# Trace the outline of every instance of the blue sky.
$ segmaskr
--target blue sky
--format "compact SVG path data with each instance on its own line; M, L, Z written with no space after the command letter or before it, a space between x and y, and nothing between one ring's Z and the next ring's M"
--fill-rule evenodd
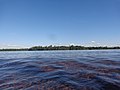
M5 45L15 45L24 46L45 45L52 45L50 44L57 45L68 45L73 43L75 44L84 45L88 45L92 42L95 43L99 43L102 45L119 45L120 43L120 0L0 0L0 46L1 44L3 48L4 46Z

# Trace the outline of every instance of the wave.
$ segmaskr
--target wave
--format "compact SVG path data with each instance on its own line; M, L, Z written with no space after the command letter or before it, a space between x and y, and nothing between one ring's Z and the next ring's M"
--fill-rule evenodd
M34 57L33 61L32 62L32 58L27 58L15 59L0 59L1 60L0 67L0 90L119 90L120 88L120 61L116 60L108 60L104 59L100 60L84 60L76 58L72 59L64 59L60 60L60 58L54 58L54 60L51 58L41 58L39 59ZM88 58L92 58L90 57L85 57Z

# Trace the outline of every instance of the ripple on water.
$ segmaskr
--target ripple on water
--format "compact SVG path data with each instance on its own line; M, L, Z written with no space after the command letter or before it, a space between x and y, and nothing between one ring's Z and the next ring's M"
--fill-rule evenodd
M50 57L49 62L39 59L41 60L35 60L35 57L33 61L29 60L26 61L25 58L24 59L14 60L11 59L5 60L3 64L0 64L0 89L3 90L47 90L119 90L120 88L120 69L119 64L120 66L120 61L106 60L90 60L82 61L84 60L73 59L69 60L69 59L58 60L54 60L54 62ZM92 56L90 56L90 58L95 58ZM87 54L87 58L89 58L88 56Z

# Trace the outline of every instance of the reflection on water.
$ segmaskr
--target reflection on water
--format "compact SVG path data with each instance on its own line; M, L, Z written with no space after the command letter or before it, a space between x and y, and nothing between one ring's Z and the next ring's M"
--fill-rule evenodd
M0 90L119 90L120 88L120 51L118 50L102 50L100 51L49 51L29 52L0 52Z

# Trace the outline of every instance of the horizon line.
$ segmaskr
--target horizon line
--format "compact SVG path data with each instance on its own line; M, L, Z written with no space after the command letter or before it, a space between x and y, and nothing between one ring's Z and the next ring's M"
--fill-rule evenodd
M44 47L53 46L51 47L58 46L69 46L67 47L72 46L77 46L90 47L120 47L120 45L97 45L99 46L95 45L81 45L79 44L80 45L76 44L62 45L55 45L49 44L51 45L36 45L26 46L12 45L5 45L5 47L0 45L0 49L26 49L34 47L39 47L40 46Z

